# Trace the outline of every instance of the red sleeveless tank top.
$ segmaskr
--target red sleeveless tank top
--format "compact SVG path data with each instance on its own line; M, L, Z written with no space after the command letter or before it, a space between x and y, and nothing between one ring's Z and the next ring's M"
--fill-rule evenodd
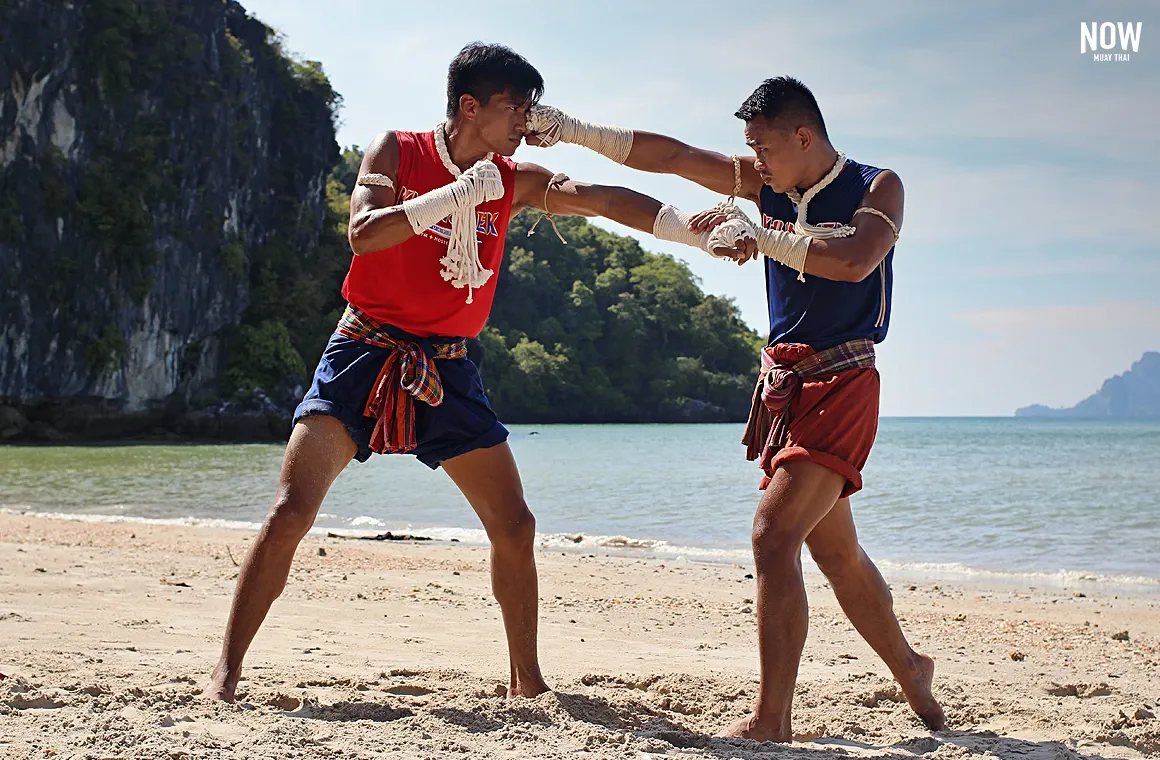
M502 262L506 232L513 205L516 163L509 158L497 155L493 159L501 175L505 191L503 197L476 207L479 259L484 268L492 270L493 274L484 286L473 291L473 303L467 304L468 289L456 288L442 278L440 259L446 255L451 228L450 218L445 219L399 245L353 258L341 292L345 299L380 323L392 325L420 337L476 337L482 330L490 313ZM399 163L395 184L398 204L448 184L456 180L443 164L436 150L433 131L420 133L399 131L395 133L399 147Z

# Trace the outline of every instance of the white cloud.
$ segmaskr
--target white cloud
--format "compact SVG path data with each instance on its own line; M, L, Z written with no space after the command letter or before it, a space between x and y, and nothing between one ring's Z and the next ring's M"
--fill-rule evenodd
M1069 336L1088 332L1126 331L1160 335L1160 304L1112 301L1079 305L1023 306L994 308L964 312L953 315L955 319L961 320L977 330L1008 339L1013 335L1020 340L1033 340L1062 333Z
M836 134L893 138L952 137L1048 141L1082 151L1082 155L1134 160L1155 164L1160 153L1160 100L1147 94L1155 89L1155 70L1145 58L1117 68L1100 66L1077 55L1078 19L1084 15L1074 4L1059 3L1034 17L1014 18L1008 10L978 8L957 19L923 5L907 3L887 6L825 6L810 9L810 25L817 34L786 35L784 19L760 20L746 27L745 40L755 49L766 39L768 50L741 58L736 73L754 81L778 73L795 73L813 88ZM865 22L886 17L894 23L872 30L863 29Z
M1016 259L1009 259L997 264L979 266L974 273L983 278L1008 279L1057 275L1080 274L1096 275L1119 274L1146 275L1160 279L1160 262L1136 263L1115 254L1100 254L1081 256L1049 257L1044 254L1029 254Z
M881 347L879 365L883 375L882 415L953 415L1010 416L1017 408L1038 403L1060 407L1072 406L1098 390L1106 378L1126 371L1145 351L1160 349L1160 304L1125 302L1103 302L1072 306L1008 307L962 312L949 320L934 318L925 325L910 321L894 326L891 338ZM964 338L963 327L970 330Z
M966 168L944 159L930 159L899 154L883 162L897 171L906 188L907 206L904 233L906 240L927 242L967 237L1009 243L1032 244L1055 240L1095 240L1110 248L1122 244L1160 244L1160 226L1154 219L1157 188L1141 180L1125 176L1088 177L1072 167L1045 164Z

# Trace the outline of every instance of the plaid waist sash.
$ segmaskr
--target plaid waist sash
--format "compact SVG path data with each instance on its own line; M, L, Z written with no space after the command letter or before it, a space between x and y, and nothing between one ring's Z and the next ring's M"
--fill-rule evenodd
M747 460L752 461L760 456L763 470L787 441L793 401L797 396L804 380L858 368L873 368L875 364L874 342L868 339L855 339L821 352L815 352L807 345L789 343L766 347L761 353L761 372L754 392L750 415L742 441L747 446Z
M467 354L466 338L450 341L430 341L434 353L429 357L420 343L392 337L385 327L355 307L348 305L335 330L343 336L374 346L391 350L371 390L363 414L376 420L370 443L371 450L378 454L407 453L417 448L414 401L418 400L437 407L443 402L444 391L441 379L433 360L465 358Z

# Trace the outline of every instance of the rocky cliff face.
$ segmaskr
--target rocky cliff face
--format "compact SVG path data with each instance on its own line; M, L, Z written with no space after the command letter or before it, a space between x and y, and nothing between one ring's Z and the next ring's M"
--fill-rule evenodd
M1146 352L1128 371L1105 381L1099 391L1071 408L1056 409L1040 405L1034 405L1017 410L1016 416L1035 417L1141 419L1160 419L1160 352Z
M251 284L261 268L277 267L276 252L311 248L324 231L327 175L339 156L332 117L337 98L316 64L300 64L287 58L270 30L233 2L218 0L87 0L83 2L9 0L0 10L5 39L0 66L0 294L0 403L15 404L35 418L36 410L81 401L121 414L144 413L212 386L221 373L224 351L251 300Z

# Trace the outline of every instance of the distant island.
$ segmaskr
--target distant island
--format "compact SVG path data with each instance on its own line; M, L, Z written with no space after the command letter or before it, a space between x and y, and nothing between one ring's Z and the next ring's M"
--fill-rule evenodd
M1141 419L1160 419L1160 352L1151 351L1146 353L1126 372L1106 380L1099 391L1070 408L1052 408L1037 404L1018 409L1014 415L1019 417L1088 418Z

